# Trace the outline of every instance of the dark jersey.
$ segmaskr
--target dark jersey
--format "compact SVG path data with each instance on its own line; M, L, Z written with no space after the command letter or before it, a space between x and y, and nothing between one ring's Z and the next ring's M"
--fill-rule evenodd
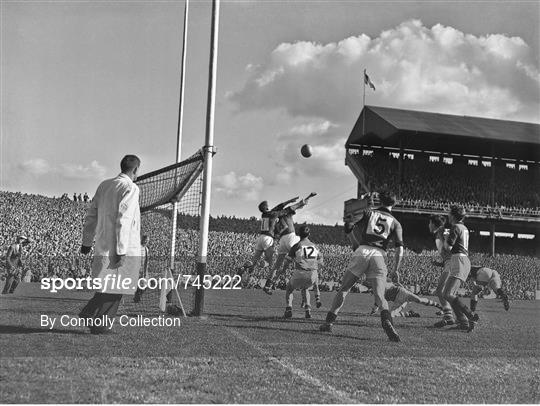
M267 235L274 238L275 231L275 227L279 219L279 212L275 211L268 211L261 214L261 219L260 234Z
M295 228L294 226L293 215L297 213L291 208L286 208L282 213L279 220L278 224L275 229L277 230L276 234L280 236L286 235L291 233L295 233Z
M452 246L451 254L463 254L468 255L469 232L466 226L461 222L457 222L451 229L447 241L448 245Z
M295 263L295 269L306 271L314 271L318 270L319 263L322 261L322 255L319 250L318 247L307 238L305 238L294 245L291 249L288 255Z
M346 224L345 232L352 234L350 237L353 243L353 249L355 249L360 245L368 245L386 250L390 240L394 240L397 246L403 246L402 229L401 225L388 209L382 207L374 210L367 210L359 221L353 224Z
M274 237L276 234L276 227L281 216L285 215L284 206L286 206L282 203L272 209L266 212L262 213L261 217L261 221L260 234L269 235L267 236Z
M440 240L441 243L443 248L441 254L440 254L443 264L444 264L450 259L451 255L449 251L444 248L445 236L445 232L444 227L440 227L435 233L435 241Z

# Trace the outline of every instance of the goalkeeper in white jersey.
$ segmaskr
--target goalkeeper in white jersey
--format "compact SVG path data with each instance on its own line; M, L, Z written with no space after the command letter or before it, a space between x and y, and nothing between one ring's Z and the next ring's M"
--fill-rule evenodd
M501 299L505 310L508 311L510 307L509 301L507 293L503 290L500 276L497 271L486 267L472 266L469 278L473 284L473 288L471 296L470 305L471 310L475 313L478 301L478 295L486 288L493 290Z
M305 317L309 319L311 315L310 296L308 288L315 287L317 307L320 307L320 293L318 289L318 267L323 264L323 257L317 246L309 240L310 231L308 225L302 225L299 229L299 233L300 241L295 244L290 250L287 259L294 262L295 268L286 288L286 306L284 318L292 318L292 310L293 292L297 289L301 289L305 302Z

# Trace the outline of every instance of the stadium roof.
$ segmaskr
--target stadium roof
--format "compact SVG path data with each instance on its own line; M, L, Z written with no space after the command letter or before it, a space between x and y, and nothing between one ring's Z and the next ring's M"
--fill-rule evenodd
M365 106L360 115L347 141L346 146L351 148L355 145L375 145L399 148L401 143L405 149L442 152L483 156L492 156L519 160L540 161L540 124L531 123L432 113L373 106Z

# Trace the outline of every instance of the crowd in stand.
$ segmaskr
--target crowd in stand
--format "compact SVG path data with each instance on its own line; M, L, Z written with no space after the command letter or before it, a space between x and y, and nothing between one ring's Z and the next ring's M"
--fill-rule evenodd
M357 156L371 183L371 190L379 190L383 188L402 192L400 206L406 207L444 210L453 204L463 204L468 212L493 217L528 215L540 216L540 175L538 166L529 165L527 170L518 168L511 169L498 162L495 167L495 176L494 201L491 200L491 186L492 168L477 161L477 165L471 165L465 159L455 160L450 164L443 161L431 162L426 155L415 156L413 160L403 159L401 183L399 173L399 160L393 157L391 153L379 152L371 155Z
M0 192L0 256L4 255L17 236L25 235L33 241L24 259L25 269L31 271L31 281L39 281L43 276L72 277L84 277L89 274L90 257L79 254L83 221L87 205L79 204L64 198L55 198L17 193ZM243 264L251 259L254 242L256 238L257 219L239 219L227 217L217 217L210 220L208 268L211 274L234 275ZM475 252L472 246L471 263L491 267L500 273L511 298L518 299L533 299L537 282L540 278L540 262L539 257L509 254L500 254L493 257L481 252ZM326 290L336 289L350 257L351 250L340 226L312 225L312 240L318 244L325 258L325 264L320 273L321 289ZM402 279L405 285L416 286L422 294L433 293L440 271L432 262L436 254L432 249L433 243L429 237L414 243L427 249L419 254L407 249L402 269ZM142 233L149 236L149 248L154 272L159 273L163 267L168 267L170 243L170 213L165 211L155 211L142 217ZM178 217L176 271L183 274L194 274L198 249L198 217L183 215ZM265 278L267 270L257 266L253 276L254 281ZM278 287L284 287L285 277L278 282ZM5 261L2 257L0 263L2 267Z

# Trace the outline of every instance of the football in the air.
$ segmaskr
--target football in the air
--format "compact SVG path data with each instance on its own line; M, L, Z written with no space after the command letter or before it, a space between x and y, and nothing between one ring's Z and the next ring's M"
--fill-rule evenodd
M307 158L312 156L312 148L310 145L306 144L301 147L301 153L303 157Z

